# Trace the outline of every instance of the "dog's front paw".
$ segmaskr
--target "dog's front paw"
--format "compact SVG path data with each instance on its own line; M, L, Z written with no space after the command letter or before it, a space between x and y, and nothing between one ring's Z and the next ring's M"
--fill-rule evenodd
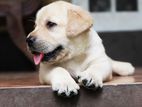
M102 79L99 75L92 73L90 73L85 71L81 73L78 77L78 82L82 85L88 89L90 89L94 90L102 88L103 84L103 80Z
M71 97L77 95L80 88L78 84L73 80L69 81L71 80L66 80L68 81L64 80L62 81L60 80L58 81L53 83L52 86L53 92L54 90L57 94L57 95L65 97Z

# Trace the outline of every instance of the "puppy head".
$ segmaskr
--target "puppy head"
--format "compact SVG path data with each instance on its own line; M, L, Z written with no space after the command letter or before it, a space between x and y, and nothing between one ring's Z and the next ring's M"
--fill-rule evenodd
M66 2L60 1L49 4L39 10L36 16L35 27L35 29L28 35L27 40L28 45L30 50L31 50L34 55L34 60L36 64L38 64L42 61L45 61L51 63L59 62L63 60L67 59L67 56L72 56L68 54L70 54L71 48L72 38L76 38L78 36L83 32L87 30L91 27L93 23L92 18L87 12L83 10L79 7Z

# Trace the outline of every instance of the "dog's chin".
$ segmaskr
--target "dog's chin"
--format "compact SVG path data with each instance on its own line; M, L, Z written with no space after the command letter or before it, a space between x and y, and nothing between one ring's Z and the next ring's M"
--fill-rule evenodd
M53 63L51 64L59 62L66 56L66 52L63 50L65 50L61 45L57 47L54 49L54 50L47 53L38 52L34 51L32 51L32 53L34 57L33 56L35 64L37 65L41 62L46 63Z

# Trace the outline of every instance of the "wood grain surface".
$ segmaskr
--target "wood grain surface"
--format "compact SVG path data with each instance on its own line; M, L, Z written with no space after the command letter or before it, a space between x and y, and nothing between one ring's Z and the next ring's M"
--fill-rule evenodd
M56 95L55 94L51 89L51 87L43 85L40 85L38 81L38 72L1 72L0 75L0 107L142 107L142 83L141 85L142 79L142 69L136 69L136 73L132 76L122 77L115 76L112 81L105 83L103 89L95 91L88 90L82 87L81 88L79 94L79 95L69 98L63 98Z
M26 86L41 86L38 79L38 72L34 71L36 72L33 72L29 71L31 72L25 71L26 72L22 71L24 72L0 72L0 87L18 87L23 86L21 87ZM114 76L112 80L108 82L103 83L106 85L111 85L126 84L137 84L142 83L142 68L137 68L135 74L132 76Z

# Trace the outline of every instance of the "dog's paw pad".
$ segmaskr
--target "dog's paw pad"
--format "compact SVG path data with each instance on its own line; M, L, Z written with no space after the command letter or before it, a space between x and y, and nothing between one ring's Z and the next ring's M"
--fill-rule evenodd
M57 92L58 97L59 96L66 97L70 97L74 96L78 94L78 90L74 91L73 90L71 91L67 91L59 93L61 92Z
M92 79L91 78L92 81L85 79L83 80L82 81L82 85L87 88L89 89L93 89L94 90L102 88L102 83L100 83L96 81L95 81Z
M61 94L58 93L59 96L66 97L66 93L64 92L60 93Z
M93 76L88 74L84 75L82 74L78 80L79 83L88 89L90 89L94 90L102 88L103 84L102 79L97 76Z
M67 83L63 83L59 84L60 83L52 85L52 88L55 93L59 96L66 97L70 97L74 96L78 94L79 86L77 83L73 82L65 82Z
M85 79L83 81L82 79L82 83L85 87L87 85L88 81L89 80Z
M86 88L93 89L97 87L93 84L92 84Z
M70 97L74 96L78 94L78 90L76 91L74 91L62 92L61 93L57 91L58 92L56 92L58 96L66 97Z
M78 76L77 75L77 79L80 79L82 77Z
M71 91L69 96L71 97L78 94L78 89L77 92Z

